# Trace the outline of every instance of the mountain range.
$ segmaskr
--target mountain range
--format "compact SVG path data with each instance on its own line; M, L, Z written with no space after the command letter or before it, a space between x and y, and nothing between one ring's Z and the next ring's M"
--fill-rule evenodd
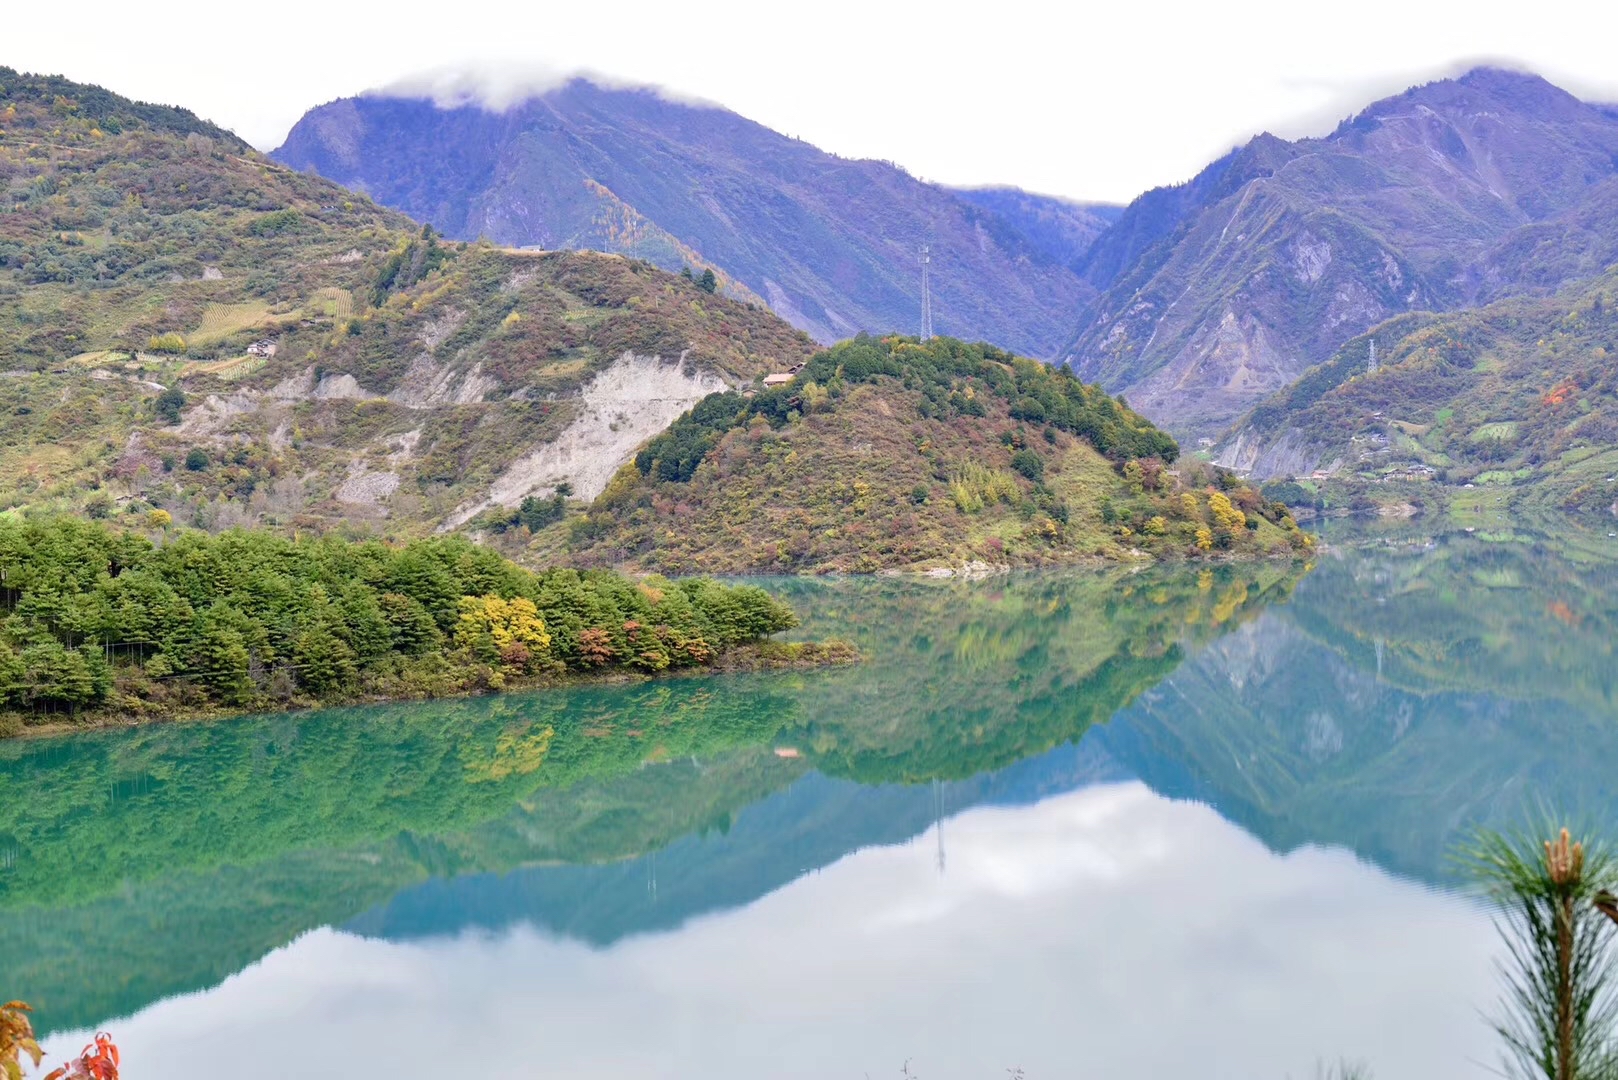
M569 483L578 497L590 499L643 442L708 394L808 360L814 343L763 308L731 299L635 260L589 252L527 253L445 241L408 218L328 181L277 165L192 114L142 105L95 88L0 69L0 174L8 180L0 236L0 403L9 423L0 435L0 498L7 505L104 517L161 510L180 523L212 528L258 524L314 530L368 523L408 534L460 523L492 504L516 506L535 486Z
M9 211L0 222L0 405L13 420L0 435L0 498L10 507L209 528L350 529L398 537L466 528L519 555L554 561L624 561L697 573L725 570L948 568L976 560L1009 565L1087 558L1278 553L1308 545L1284 507L1200 464L1168 471L1179 450L1170 436L1070 371L953 338L859 337L825 352L763 305L727 294L716 277L673 274L637 257L585 250L526 250L450 239L329 180L280 166L190 114L145 107L92 87L0 72L0 168L8 178ZM975 193L1020 217L1049 250L1072 249L1099 220L1051 200L1000 191ZM684 534L652 522L671 513L687 520Z
M761 301L824 344L865 332L914 332L921 326L921 246L929 246L937 331L987 341L1036 357L1050 358L1070 332L1073 314L1093 291L1069 265L1105 223L1105 210L1002 189L962 193L918 180L893 163L840 158L720 108L677 102L654 90L609 88L580 78L499 112L470 102L445 107L423 98L371 94L327 103L305 114L272 157L294 169L315 171L456 237L533 248L585 248L637 256L669 270L712 268L727 294Z
M1613 409L1610 266L1618 254L1618 109L1584 103L1533 75L1483 68L1374 103L1320 139L1253 138L1182 185L1150 191L1123 208L1088 205L1008 188L952 189L919 181L888 162L844 160L719 108L577 79L504 110L373 93L312 109L270 160L188 111L133 102L98 88L0 70L0 162L8 210L0 228L0 366L37 375L0 381L0 403L15 419L0 443L0 499L100 513L159 505L201 524L387 521L389 529L484 527L532 496L595 499L622 465L704 395L792 379L789 413L833 426L809 438L815 453L868 453L874 424L909 428L947 414L969 444L994 443L990 411L1027 424L991 456L1021 451L1052 402L1002 400L979 416L944 399L994 388L1002 376L957 385L903 376L904 408L796 374L822 340L916 324L920 317L921 245L929 245L936 329L1051 359L1126 400L1128 415L1205 446L1219 462L1265 479L1319 472L1360 481L1419 478L1542 489L1558 506L1605 508ZM931 515L921 488L949 494L961 463L936 460L941 442L904 448L913 515ZM1064 506L1088 506L1116 543L1145 522L1100 517L1134 496L1097 472ZM647 477L641 504L695 505L665 477ZM813 478L857 473L851 456ZM711 495L751 490L728 480Z
M505 110L377 93L334 102L307 113L274 157L348 184L459 237L486 235L504 244L632 252L668 268L712 268L731 295L760 299L820 340L916 326L921 301L916 249L928 242L937 329L1067 363L1182 439L1223 440L1248 411L1294 383L1375 326L1408 312L1465 311L1510 297L1543 296L1601 273L1618 255L1618 108L1586 103L1532 74L1482 67L1371 104L1323 137L1289 140L1263 133L1214 162L1188 182L1147 192L1123 208L1082 204L1007 188L953 190L920 182L889 163L840 159L719 108L674 102L653 90L608 89L580 79ZM1256 455L1222 451L1221 460L1244 466Z

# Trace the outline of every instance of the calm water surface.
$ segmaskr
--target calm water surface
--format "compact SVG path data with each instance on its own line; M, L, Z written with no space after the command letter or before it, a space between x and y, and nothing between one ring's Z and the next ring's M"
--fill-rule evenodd
M53 1054L76 1048L94 1028L114 1031L131 1079L241 1077L311 1076L480 1074L609 1077L888 1077L967 1078L1106 1076L1303 1077L1342 1056L1370 1063L1379 1079L1489 1076L1497 1054L1479 1011L1492 1003L1493 930L1452 881L1446 854L1472 824L1514 822L1534 800L1550 800L1594 820L1618 820L1618 541L1568 528L1467 533L1410 526L1339 534L1317 565L1029 575L973 584L879 580L774 583L806 616L805 634L851 636L870 659L855 670L720 678L277 717L0 744L0 995L30 999Z

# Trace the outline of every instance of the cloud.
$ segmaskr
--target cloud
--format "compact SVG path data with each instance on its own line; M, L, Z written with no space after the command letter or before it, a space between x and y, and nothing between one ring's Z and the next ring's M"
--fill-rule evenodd
M1411 88L1460 77L1479 68L1490 68L1537 76L1585 101L1606 101L1618 96L1617 85L1570 77L1503 55L1477 55L1444 63L1360 77L1283 77L1277 84L1287 92L1317 96L1319 104L1300 108L1290 119L1274 128L1274 134L1293 139L1327 135L1342 121L1356 115L1374 103L1396 96Z
M409 75L365 92L362 96L416 98L429 100L444 109L474 106L500 114L518 105L546 95L578 80L607 89L649 92L671 103L700 108L723 108L718 103L657 84L638 81L584 67L562 68L521 61L483 60L435 67Z

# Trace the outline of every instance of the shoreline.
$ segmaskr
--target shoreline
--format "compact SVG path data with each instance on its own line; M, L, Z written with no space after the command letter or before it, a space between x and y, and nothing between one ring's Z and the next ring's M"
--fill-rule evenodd
M1138 549L1121 557L1080 554L1073 558L992 564L982 560L969 560L962 564L932 565L926 562L903 566L868 569L846 569L830 567L815 567L792 570L759 566L747 568L691 570L659 569L628 565L621 572L635 577L664 576L679 579L698 575L724 580L799 578L872 578L981 580L1013 573L1073 570L1103 571L1112 569L1137 570L1149 567L1182 568L1204 564L1225 565L1284 561L1307 562L1318 552L1318 548L1290 549L1261 552L1210 551L1191 556L1181 553L1167 556Z
M650 682L663 679L772 672L809 671L855 665L866 659L851 642L835 638L813 642L764 641L737 646L718 656L707 666L645 671L616 668L590 672L552 673L506 679L502 685L473 687L441 694L359 693L331 700L295 699L278 708L224 708L188 707L158 714L108 710L77 720L22 725L14 732L0 722L0 744L23 740L120 729L126 730L157 725L210 723L254 716L280 716L331 709L498 696L556 690ZM7 720L23 715L14 713L4 716Z

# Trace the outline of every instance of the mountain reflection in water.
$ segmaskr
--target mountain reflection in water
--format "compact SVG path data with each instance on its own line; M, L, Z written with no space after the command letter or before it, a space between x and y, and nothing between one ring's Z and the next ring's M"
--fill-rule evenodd
M1488 1034L1474 1012L1489 984L1489 920L1452 899L1372 869L1344 851L1307 848L1281 857L1204 806L1162 798L1137 781L1093 786L1020 807L976 807L944 821L947 869L938 872L934 836L860 850L749 903L598 947L521 922L505 930L397 942L320 929L206 993L162 1002L117 1027L133 1079L206 1080L228 1054L237 1077L281 1077L288 1032L296 1032L299 1060L319 1062L324 1075L437 1076L444 1064L403 1032L453 1032L455 1069L469 1075L581 1075L615 1077L897 1076L904 1061L921 1077L994 1078L1019 1065L1031 1076L1309 1076L1320 1055L1348 1054L1379 1062L1378 1077L1429 1079L1465 1075L1466 1057L1488 1053Z
M1477 1075L1467 1056L1494 1060L1475 1010L1489 985L1487 924L1449 889L1446 850L1472 824L1511 822L1535 798L1605 821L1618 811L1605 781L1618 765L1618 561L1598 537L1570 531L1426 534L1408 528L1339 537L1313 569L1282 565L1022 575L990 582L778 581L814 636L849 635L870 659L855 669L795 675L694 679L0 744L0 955L29 957L10 972L50 1032L117 1023L121 1040L170 1077L222 1030L251 1040L280 1022L308 1023L322 1068L360 1067L344 1055L390 1024L409 1031L437 1007L459 1047L522 1040L502 1018L553 1014L532 1046L537 1070L672 1076L752 1071L886 1075L910 1057L922 1075L1150 1074L1226 1062L1229 1076L1309 1075L1316 1059L1366 1058L1380 1077ZM589 1037L611 1016L635 1016L635 1037ZM1095 838L1090 821L1107 821L1142 850ZM759 1035L726 1049L733 1014ZM1252 1017L1279 1007L1287 1022L1263 1028Z

